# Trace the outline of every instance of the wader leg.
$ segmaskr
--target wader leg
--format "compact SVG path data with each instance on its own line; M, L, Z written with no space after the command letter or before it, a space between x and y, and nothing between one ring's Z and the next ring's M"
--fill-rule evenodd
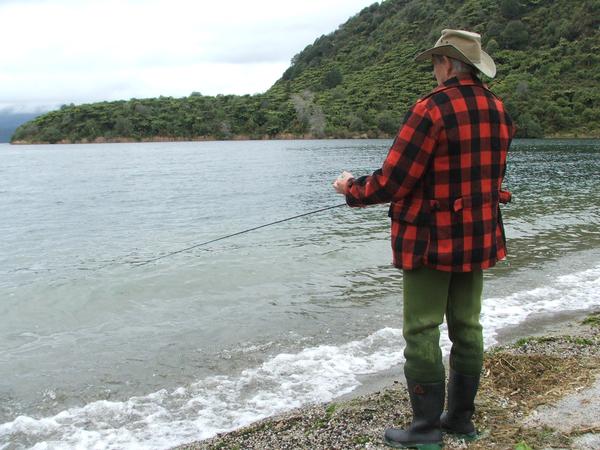
M474 400L479 386L480 374L483 362L483 343L482 328L479 321L481 308L481 297L483 281L482 270L474 272L453 274L447 308L447 319L450 339L453 343L450 358L450 372L448 384L448 412L443 414L441 418L441 425L443 430L458 436L466 440L474 440L479 437L474 424L471 420L475 410Z
M384 442L394 448L439 449L443 446L440 418L443 410L445 393L445 374L439 342L440 335L439 326L443 321L448 295L451 274L426 268L421 268L411 271L404 271L403 334L406 342L405 353L405 373L413 415L411 424L407 429L387 428L384 435Z
M439 342L440 335L439 326L443 323L452 273L422 267L418 269L403 272L404 280L403 309L403 335L406 342L404 353L406 360L404 370L406 378L423 383L444 382L445 374Z
M483 284L483 273L480 269L474 272L460 273L452 273L446 313L449 337L452 342L452 347L450 355L450 367L458 373L471 376L479 376L483 362L483 340L482 327L480 323L481 299Z

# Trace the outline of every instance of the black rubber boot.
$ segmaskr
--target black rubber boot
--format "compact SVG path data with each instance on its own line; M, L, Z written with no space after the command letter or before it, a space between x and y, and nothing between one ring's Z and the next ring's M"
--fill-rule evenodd
M405 430L390 428L385 431L384 439L386 444L392 447L399 448L414 448L424 450L434 450L441 449L443 443L440 425L440 416L443 410L444 405L445 389L444 382L436 383L419 383L407 380L408 389L413 413L413 419L411 425Z
M479 385L480 377L463 375L450 369L448 388L448 412L441 415L441 426L443 431L450 433L467 440L477 440L478 434L474 424L471 420L475 410L474 401Z

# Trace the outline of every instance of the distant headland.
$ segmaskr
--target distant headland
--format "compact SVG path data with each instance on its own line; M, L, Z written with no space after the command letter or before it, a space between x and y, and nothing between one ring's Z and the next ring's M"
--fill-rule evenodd
M320 37L293 58L290 66L270 89L261 94L240 96L228 95L206 96L196 92L182 98L165 97L64 106L19 126L10 140L13 144L216 140L239 139L271 139L392 137L410 105L434 86L430 67L413 62L414 55L433 44L443 28L462 28L482 33L485 50L492 55L498 67L498 77L487 82L491 89L502 98L518 126L518 137L600 137L600 54L600 2L581 0L502 0L498 2L450 0L442 3L431 0L418 1L387 0L366 8L331 33Z

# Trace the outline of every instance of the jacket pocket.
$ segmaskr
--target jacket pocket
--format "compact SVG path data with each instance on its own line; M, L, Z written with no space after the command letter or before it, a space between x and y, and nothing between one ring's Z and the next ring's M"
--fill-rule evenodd
M429 203L420 198L409 198L398 201L392 202L388 211L388 215L393 221L409 223L415 225L429 225L431 222Z

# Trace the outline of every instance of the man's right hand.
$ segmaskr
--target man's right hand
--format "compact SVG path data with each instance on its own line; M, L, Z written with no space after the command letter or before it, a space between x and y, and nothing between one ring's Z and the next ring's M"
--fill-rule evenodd
M341 175L334 181L333 186L336 192L340 194L344 195L347 193L348 187L348 182L349 180L354 178L354 177L350 172L344 171L343 171Z

